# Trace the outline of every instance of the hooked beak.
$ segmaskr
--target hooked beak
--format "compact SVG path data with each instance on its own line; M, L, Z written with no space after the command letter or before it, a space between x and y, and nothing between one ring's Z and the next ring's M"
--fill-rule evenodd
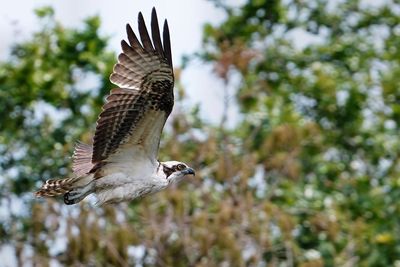
M194 176L195 176L195 172L192 168L188 168L183 171L185 175L189 175L190 174Z

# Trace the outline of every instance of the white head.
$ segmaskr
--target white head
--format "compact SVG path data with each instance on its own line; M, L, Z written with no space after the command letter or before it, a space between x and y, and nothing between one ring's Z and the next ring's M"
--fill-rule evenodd
M165 175L169 183L175 183L181 181L184 176L187 175L195 175L195 171L184 163L176 161L169 161L165 162L160 162L159 170L158 171Z

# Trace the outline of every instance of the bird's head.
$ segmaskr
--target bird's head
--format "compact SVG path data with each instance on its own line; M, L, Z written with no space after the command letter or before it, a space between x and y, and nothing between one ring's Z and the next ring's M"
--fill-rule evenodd
M195 171L184 163L176 161L168 161L166 162L161 162L160 171L161 171L165 174L167 178L170 183L175 183L181 181L184 176L187 175L195 175Z

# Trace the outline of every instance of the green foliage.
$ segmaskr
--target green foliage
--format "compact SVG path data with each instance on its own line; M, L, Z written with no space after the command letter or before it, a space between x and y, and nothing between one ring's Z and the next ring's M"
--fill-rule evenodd
M185 100L184 89L179 82L180 71L176 70L177 103L162 143L161 159L180 159L195 167L197 177L156 195L124 205L95 208L86 203L72 207L64 207L57 201L38 202L30 197L40 180L68 175L72 147L75 140L90 141L96 117L105 96L111 88L108 78L116 57L106 49L107 39L98 35L100 21L96 17L87 19L81 29L67 29L55 21L51 7L35 11L43 28L28 41L15 45L9 61L0 65L0 108L1 112L0 157L2 208L17 203L24 208L18 211L11 210L8 217L0 217L0 245L11 244L15 249L19 265L27 261L42 266L54 259L65 265L126 266L137 263L147 266L325 266L390 266L399 264L400 252L399 224L400 170L398 129L400 124L400 85L399 4L389 3L371 7L359 1L306 1L250 0L239 7L231 7L223 1L213 1L228 14L220 25L205 24L201 58L213 66L216 75L228 83L239 78L240 82L233 93L241 112L241 119L233 129L226 129L224 119L219 126L207 124L200 116L201 105L187 111L182 104ZM143 256L133 257L131 251L142 248ZM24 252L28 248L33 249L33 257L28 259ZM61 241L65 246L54 246Z
M7 180L8 189L18 194L32 190L34 183L43 179L65 175L69 159L63 155L71 150L71 144L83 134L87 132L88 127L92 127L104 95L110 88L108 77L115 58L113 53L105 51L107 39L98 37L99 18L95 17L87 19L82 30L76 30L66 29L54 20L52 8L43 8L36 11L43 26L43 30L35 34L31 41L13 46L11 58L8 63L3 63L0 68L0 82L1 86L0 105L2 132L0 141L3 145L0 149L3 156L0 165ZM85 80L90 79L92 84L86 91L79 88ZM54 116L47 112L38 111L47 108L57 109L58 113ZM18 175L8 175L8 170L18 168ZM45 159L38 164L40 158Z
M270 191L272 202L277 204L283 212L296 212L290 217L296 222L289 237L296 264L313 264L305 256L309 250L320 252L317 261L326 266L348 265L371 266L385 266L393 264L400 257L400 241L397 237L400 217L395 203L399 193L398 176L400 143L398 139L399 119L397 113L400 103L395 95L399 92L399 78L393 76L398 72L399 60L399 46L394 45L394 41L399 39L399 16L393 11L399 4L382 5L375 9L357 1L338 3L331 1L292 1L285 7L281 1L249 1L240 8L225 7L230 17L219 26L205 26L205 45L204 58L213 62L222 79L228 79L233 75L239 75L242 80L237 92L238 102L241 107L243 119L237 133L243 138L252 136L242 147L241 154L255 154L257 164L262 164L265 171L264 176L278 182L275 191ZM301 32L304 38L308 36L322 36L320 41L299 45L290 40L290 36L294 31ZM270 13L275 13L274 17L264 17ZM286 262L294 260L286 258Z

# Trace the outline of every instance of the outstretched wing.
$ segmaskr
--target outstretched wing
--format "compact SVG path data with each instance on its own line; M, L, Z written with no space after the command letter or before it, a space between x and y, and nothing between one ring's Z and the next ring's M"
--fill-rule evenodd
M129 24L127 26L127 33L129 44L123 40L121 44L123 52L119 55L118 60L110 77L110 81L120 87L111 91L110 95L106 99L107 101L98 119L93 144L92 163L96 164L106 160L109 156L127 149L140 149L152 160L156 160L157 156L161 133L167 118L172 110L174 101L173 90L174 81L172 63L169 30L166 20L164 24L163 40L161 40L156 12L153 7L151 22L151 39L146 28L142 13L138 17L138 25L141 44Z

